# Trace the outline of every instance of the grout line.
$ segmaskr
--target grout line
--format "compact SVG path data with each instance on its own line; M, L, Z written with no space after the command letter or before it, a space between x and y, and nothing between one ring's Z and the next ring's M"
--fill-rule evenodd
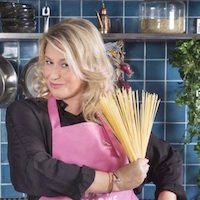
M122 20L123 30L122 28L124 34L126 30L125 29L126 25L125 27L125 0L123 0L123 12L122 16L123 14ZM120 18L120 16L119 16L115 18Z
M147 45L145 44L147 44L145 40L144 45L144 50L143 48L144 54L143 65L144 65L143 80L142 79L143 83L143 88L146 92L146 67L147 57L146 59L147 55Z
M17 55L18 55L17 60L17 65L18 65L17 69L17 73L19 76L19 72L20 60L20 48L21 50L20 45L20 41L18 41L17 44L18 45L17 50L18 50ZM17 99L19 99L19 95L17 95Z
M61 21L62 17L62 0L59 0L59 21Z
M187 161L187 155L186 157L187 153L186 155L187 151L187 145L184 145L184 162L183 162L185 166L184 167L184 178L183 176L185 186L184 187L184 188L186 192L186 188L187 184L186 185L187 177L186 179L187 175L187 170L186 169L187 163L186 165ZM187 119L187 106L185 109L185 122L189 121ZM187 131L185 131L185 139L186 139L187 135ZM185 123L185 130L187 129L187 123Z
M7 142L0 142L1 145L7 145L9 143Z
M83 0L80 0L80 17L83 18Z
M41 33L41 16L40 18L41 14L41 1L39 0L38 3L39 1L38 6L38 24L39 24L38 28L38 32Z
M176 79L178 80L167 80L167 82L176 82L174 83L179 82L180 82L180 83L184 81L182 80ZM145 81L152 82L164 82L163 78L162 80L148 80L148 79ZM139 79L135 80L133 79L128 80L131 82L139 82L143 81L143 79Z
M2 172L2 164L1 162L0 169L0 183L1 183L0 190L0 198L2 195L2 181L1 181L2 179L1 170ZM1 150L2 152L2 144L0 147L0 161L3 159L1 158L2 156L1 157L2 153ZM0 122L3 120L1 119L2 117L1 118L2 114L2 109L0 109ZM2 135L1 131L2 129L2 125L0 125L0 137ZM1 137L0 138L0 142L2 142Z
M144 53L143 57L144 55L143 64L144 68L143 73L143 90L146 91L146 80L145 82L146 78L146 42L144 42L143 49L143 55ZM142 193L142 199L144 199L145 195L144 187L143 186Z
M164 75L164 102L165 100L164 105L164 123L165 121L164 126L164 140L166 140L166 124L167 108L167 102L166 104L167 96L167 80L166 82L167 78L167 53L168 49L167 46L167 42L165 42L165 60Z
M185 12L185 20L186 28L185 26L186 32L187 34L189 32L188 28L189 30L189 16L188 18L189 14L189 0L187 0L186 7L187 8ZM186 22L187 22L187 23L186 24Z

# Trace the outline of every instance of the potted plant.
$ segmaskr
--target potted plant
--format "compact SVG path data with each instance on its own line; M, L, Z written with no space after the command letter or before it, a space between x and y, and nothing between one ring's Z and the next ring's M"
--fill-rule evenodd
M171 50L170 54L169 61L173 66L178 68L181 77L183 81L182 83L181 81L182 89L178 94L177 92L176 103L179 105L186 105L188 108L187 112L188 118L187 128L188 138L187 142L191 142L192 138L198 139L194 148L197 153L199 161L200 159L200 42L194 38L190 40L183 41L178 41L176 45L175 49ZM197 183L200 188L200 170L197 179Z

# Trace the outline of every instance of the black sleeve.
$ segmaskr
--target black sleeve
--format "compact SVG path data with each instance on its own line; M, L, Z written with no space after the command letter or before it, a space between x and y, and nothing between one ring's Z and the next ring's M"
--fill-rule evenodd
M8 107L6 115L6 123L8 135L8 156L10 167L12 183L17 191L23 192L29 195L40 196L67 196L76 200L80 199L86 189L90 186L94 179L95 171L85 166L81 167L71 164L67 164L61 161L52 158L47 147L47 142L46 135L52 133L46 133L45 131L44 111L32 105L26 101L18 101Z
M147 156L146 156L149 160L150 167L147 178L146 182L153 182L156 186L156 190L155 199L157 199L160 192L167 190L173 192L177 195L177 199L180 200L186 200L186 195L183 188L182 183L183 185L183 171L182 160L178 152L171 146L167 142L160 140L154 136L152 135L151 135L147 151Z

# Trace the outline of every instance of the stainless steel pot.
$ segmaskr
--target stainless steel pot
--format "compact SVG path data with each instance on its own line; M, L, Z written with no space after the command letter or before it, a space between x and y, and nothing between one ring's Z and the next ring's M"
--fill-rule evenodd
M36 68L38 67L38 57L34 57L26 64L22 72L20 79L20 81L22 89L23 95L28 98L37 97L38 95L38 87L37 72Z
M0 57L0 108L2 108L6 107L15 100L17 94L18 84L18 80L17 75L13 66L8 60L1 56Z

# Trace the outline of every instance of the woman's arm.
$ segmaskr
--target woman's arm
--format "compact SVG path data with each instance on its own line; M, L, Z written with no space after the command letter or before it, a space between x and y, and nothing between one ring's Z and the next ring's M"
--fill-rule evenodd
M163 191L159 194L158 199L159 200L177 200L177 197L175 193L168 191Z
M56 196L61 195L68 196L74 199L79 199L88 187L90 186L94 179L95 174L95 170L89 168L84 166L80 167L76 165L68 164L52 158L48 145L47 138L52 137L49 135L51 130L46 130L50 123L47 113L35 103L29 101L24 101L22 102L16 102L7 109L6 118L6 123L8 135L8 157L10 166L11 178L13 184L16 190L30 195L41 196Z
M130 190L137 187L142 184L147 175L148 169L149 171L148 159L138 159L137 161L124 165L113 173L107 173L99 171L96 171L96 173L94 181L88 189L87 192L101 193L114 191L115 192L127 190Z
M152 135L151 136L147 151L147 158L149 159L150 163L150 167L148 175L146 182L150 182L152 181L156 186L156 199L157 199L159 195L159 199L161 194L164 191L169 191L175 194L176 194L178 200L186 200L186 195L185 193L182 185L183 181L183 171L182 160L179 153L173 148L167 142L159 140L159 139ZM167 192L162 194L163 195L170 194Z

